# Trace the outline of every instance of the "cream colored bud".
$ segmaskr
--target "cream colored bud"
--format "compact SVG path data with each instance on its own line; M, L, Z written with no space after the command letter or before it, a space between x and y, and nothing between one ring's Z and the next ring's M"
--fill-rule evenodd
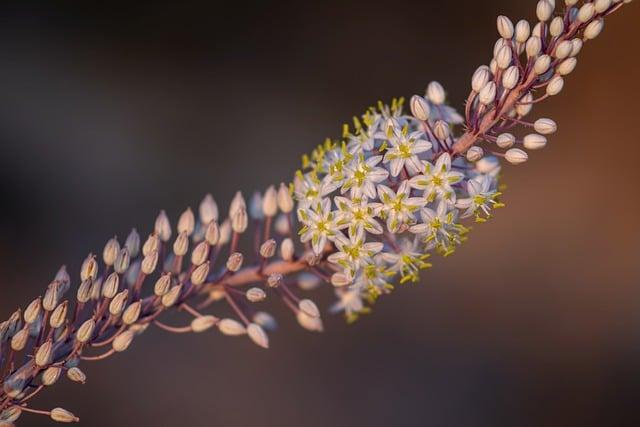
M277 217L274 225L274 229L279 235L283 235L284 236L289 234L290 230L289 215L282 214Z
M495 82L491 81L480 91L479 95L479 99L480 103L484 105L488 105L494 102L496 95L496 87Z
M143 258L140 268L143 274L148 275L152 274L156 268L158 263L158 259L159 255L157 251L154 251Z
M577 63L577 59L574 57L573 57L565 59L557 68L557 72L562 76L565 76L571 73L575 70Z
M498 68L503 70L507 68L511 65L512 59L512 51L510 46L503 46L498 52L495 58L496 60L496 64Z
M525 20L521 20L516 24L515 31L515 38L518 43L525 43L529 38L531 31L529 22Z
M563 33L564 29L564 21L562 17L559 16L554 18L551 22L549 26L549 33L550 33L552 37L557 37Z
M283 260L288 262L292 260L295 253L295 249L293 241L289 238L286 238L282 241L280 249L280 254Z
M594 39L600 35L604 27L604 19L598 19L589 23L585 29L583 34L585 39L589 40Z
M245 232L248 226L248 218L247 213L245 209L239 208L235 213L233 217L231 217L231 224L232 230L236 233L240 234Z
M318 317L312 317L308 315L302 311L297 311L296 318L300 326L307 330L314 332L323 332L323 325L322 320Z
M604 12L608 10L612 4L612 0L595 0L594 4L595 8L595 12L599 14Z
M160 247L160 240L156 234L150 234L143 246L142 251L143 255L146 256L153 252L158 252Z
M28 341L29 337L29 330L26 326L24 328L15 333L11 339L11 349L17 352L22 351L25 347Z
M112 344L112 348L117 352L122 352L126 350L130 345L135 335L134 330L127 330L117 336L114 340Z
M277 329L277 323L273 316L268 313L261 311L254 313L253 322L259 325L264 329L269 331L273 331Z
M91 293L92 283L90 279L84 281L79 285L76 296L77 301L82 304L88 302L91 297Z
M62 372L62 368L54 366L51 366L45 370L42 374L41 379L43 385L48 386L55 384L58 380Z
M203 284L206 280L209 273L210 265L208 260L194 269L191 275L191 281L193 285L199 285Z
M533 27L532 32L532 36L534 36L540 38L541 40L546 39L545 27L544 23L540 22L539 22Z
M584 43L581 39L575 38L572 40L572 44L573 48L572 51L571 56L577 56L580 52L581 51L584 44Z
M430 113L430 107L427 101L423 97L418 95L415 95L411 97L410 103L410 107L412 114L416 119L424 121L428 120Z
M98 279L94 281L91 285L90 294L90 299L94 300L95 301L99 300L102 296L102 278L98 278Z
M579 0L565 0L565 5L570 7L575 5L577 4Z
M62 408L54 408L50 414L50 418L54 421L58 422L65 423L79 422L79 418L72 413Z
M268 349L269 347L269 342L268 337L262 327L254 323L248 325L246 330L249 337L254 343L263 348Z
M551 62L551 57L548 55L542 55L536 59L534 66L534 71L537 75L541 75L547 72L549 69Z
M192 252L191 256L191 260L192 264L198 266L206 262L209 256L209 246L208 242L201 242L196 246Z
M314 302L308 299L301 299L298 305L299 310L300 310L306 314L311 317L316 318L320 317L320 312L318 308Z
M120 250L120 246L116 238L114 237L107 242L103 250L103 260L105 265L109 266L113 265Z
M184 231L178 235L173 245L173 251L176 256L184 256L188 252L189 242L188 234Z
M94 255L89 255L84 261L81 267L81 273L80 271L81 280L85 280L90 279L94 280L97 276L98 270L98 265L96 261Z
M234 336L242 335L246 333L246 329L242 324L237 321L233 319L226 318L221 320L217 323L218 328L223 335Z
M496 143L500 148L505 149L511 148L515 143L516 138L515 137L515 136L509 133L502 133L504 134L500 134L497 138Z
M472 80L472 90L475 92L480 92L487 83L491 77L489 68L486 66L480 66L474 73Z
M120 279L118 273L112 272L107 278L104 283L102 287L102 296L109 299L115 297L119 289L119 283Z
M557 45L554 56L559 59L564 59L570 56L571 53L573 49L573 45L571 41L565 40Z
M125 310L122 316L122 320L125 325L130 325L136 322L139 318L141 311L141 307L142 305L140 301L136 301L128 306Z
M514 65L509 67L504 73L502 79L502 84L504 88L510 90L516 87L519 81L520 77L520 73L518 67Z
M88 319L79 327L76 333L76 337L77 341L81 343L85 343L89 341L92 337L95 329L95 321L92 319Z
M129 250L125 247L120 250L120 251L115 262L113 267L115 272L119 274L124 274L129 267L130 263L130 257Z
M497 17L497 28L498 32L502 38L507 39L512 39L514 34L514 25L508 17L502 15Z
M243 262L243 256L240 252L235 252L230 255L226 263L226 267L229 271L234 272L238 271L242 266Z
M333 286L338 287L342 287L350 285L353 281L353 279L349 273L345 272L336 272L338 273L334 273L331 277L331 282Z
M516 148L511 148L505 153L505 157L508 162L512 164L517 165L526 162L528 158L528 156L526 152L520 149Z
M435 104L438 105L444 104L446 96L445 91L443 87L440 83L436 81L432 81L427 88L427 96L430 101Z
M111 315L116 316L120 315L124 309L127 302L128 296L128 290L125 289L117 294L109 304L109 311Z
M526 52L528 57L530 58L538 56L538 55L541 51L542 47L542 43L540 38L535 36L531 36L526 43Z
M191 323L191 328L193 332L197 333L204 332L217 324L218 320L216 317L210 315L200 316L193 319Z
M244 197L243 197L241 192L237 192L231 202L229 210L229 218L233 218L240 209L244 210L246 213L246 203Z
M220 232L217 221L211 221L207 226L205 234L205 240L209 245L213 246L217 245L220 239Z
M540 0L537 5L536 12L537 17L541 22L545 22L549 20L553 14L554 8L551 3L547 0Z
M78 368L79 367L71 367L67 372L67 376L71 381L83 384L87 383L86 382L86 376L83 371Z
M267 279L267 285L272 288L276 288L280 286L283 282L283 275L279 273L272 273Z
M478 146L473 146L468 149L466 155L467 160L471 162L475 162L479 160L484 156L484 152L482 148Z
M559 76L554 76L550 81L547 86L547 87L546 91L548 95L553 96L559 94L562 90L564 86L564 82L563 78Z
M193 232L195 228L195 219L194 214L191 208L187 208L180 216L177 224L177 229L178 233L186 233L187 236L190 236Z
M51 328L56 329L64 325L66 319L68 308L68 302L64 301L55 308L52 313L49 321Z
M251 302L258 302L262 301L266 298L266 294L262 289L255 287L254 288L250 288L245 294L246 298Z
M60 298L60 283L55 281L50 283L48 287L44 297L42 300L42 307L45 311L50 312L54 310L58 303Z
M169 290L166 294L162 296L161 301L162 305L167 308L173 306L178 300L180 296L182 289L183 285L180 283Z
M27 324L34 323L38 318L41 312L41 299L42 298L38 297L31 302L24 311L24 319Z
M539 133L543 135L547 135L555 133L557 130L557 124L552 119L544 118L539 118L534 124L534 129Z
M270 186L265 192L264 196L262 199L262 210L263 214L267 217L271 217L275 216L278 210L277 195L277 191L274 186Z
M217 204L211 194L207 194L203 199L199 206L199 212L200 222L203 224L208 224L214 221L218 221L219 217L219 212Z
M442 120L437 120L434 126L434 134L438 139L442 141L447 140L450 135L450 129L448 123Z
M289 189L284 183L281 183L278 191L278 195L277 200L279 209L284 213L289 213L293 210L294 206L294 202Z
M508 47L509 45L506 40L505 40L501 38L495 42L493 50L493 55L494 57L497 56L499 51L504 47Z
M172 232L170 223L167 215L165 211L161 210L155 222L154 231L159 238L162 242L167 242L171 237Z
M171 273L165 273L157 280L154 286L154 294L159 297L164 296L169 290L171 286Z
M530 113L532 109L533 105L531 103L533 99L533 96L530 92L526 94L521 98L521 103L516 105L516 106L515 110L518 115L523 117Z
M228 243L230 241L232 229L231 228L231 223L229 219L226 219L222 224L219 229L219 233L220 232L218 245L224 245Z
M277 248L277 244L275 240L274 239L270 239L261 244L259 251L262 258L270 258L274 256Z
M530 150L534 150L541 149L545 147L547 143L547 139L543 136L538 134L529 134L524 137L523 142L524 147Z
M139 234L134 227L129 234L125 242L125 246L127 249L130 257L135 258L138 254L140 250L141 239Z
M580 22L585 23L591 19L594 16L595 12L595 7L593 3L589 2L584 4L580 8L577 16L577 20Z
M38 349L35 354L34 361L37 367L43 367L48 365L52 362L53 354L53 344L51 340L47 340L46 342L41 345Z

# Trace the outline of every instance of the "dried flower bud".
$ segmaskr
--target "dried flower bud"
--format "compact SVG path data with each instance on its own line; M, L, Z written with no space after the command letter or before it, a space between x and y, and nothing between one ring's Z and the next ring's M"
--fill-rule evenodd
M295 249L293 241L289 238L285 238L282 242L281 244L280 251L281 256L283 260L288 262L292 261L293 257L295 253Z
M259 325L264 329L269 331L273 331L277 329L277 323L275 319L268 313L261 311L254 313L253 322Z
M505 154L505 159L510 163L516 165L521 164L527 161L528 157L527 153L521 149L515 148L510 148Z
M534 124L534 129L539 133L543 135L553 134L557 131L557 127L556 122L552 120L547 118L539 118Z
M266 217L272 217L276 215L278 208L277 196L277 192L274 186L270 186L266 191L262 200L262 211Z
M526 45L526 52L528 57L530 58L538 56L538 55L541 51L542 47L542 42L540 38L535 36L532 37L527 40Z
M262 327L254 323L252 323L247 326L247 333L249 337L254 343L263 348L268 349L269 343L268 337Z
M309 316L315 318L320 317L320 313L318 308L314 302L308 299L304 299L299 302L298 306L299 310L300 310Z
M467 160L471 162L475 162L479 160L484 156L484 152L482 148L478 146L473 146L468 149L466 156Z
M210 265L208 261L195 268L191 274L191 281L193 285L199 285L203 284L206 280L209 273Z
M229 271L234 272L238 271L241 267L243 263L243 259L244 259L242 254L238 252L235 252L230 255L226 263L226 266Z
M198 333L203 332L209 329L214 326L219 321L216 317L209 315L204 316L200 316L193 319L191 323L191 327L192 331Z
M51 340L47 340L46 342L41 345L38 349L35 354L34 361L37 367L42 367L46 366L51 363L53 355L53 344Z
M247 299L251 302L258 302L262 301L266 298L266 294L262 289L255 287L254 288L250 288L246 293L245 295Z
M323 325L322 320L318 317L312 317L308 315L302 311L298 311L296 315L297 320L301 327L307 330L314 332L323 332Z
M246 211L246 203L244 198L241 192L238 191L235 195L230 205L229 212L229 218L233 218L236 214L241 209Z
M25 347L28 341L29 337L29 330L26 326L12 336L11 341L11 349L17 352L22 351Z
M74 382L85 384L86 382L86 376L82 370L81 370L77 367L73 367L68 370L66 376L67 374L68 379Z
M54 366L51 366L45 370L42 374L41 379L43 385L48 386L55 384L58 380L62 372L62 368Z
M588 22L594 15L595 13L595 8L593 3L589 2L584 4L583 5L579 10L577 17L577 21L584 23Z
M547 72L549 69L551 62L551 57L548 55L542 55L536 59L534 66L534 71L537 75L541 75Z
M500 148L507 149L511 147L515 144L515 136L509 133L503 133L497 137L496 143Z
M131 325L135 323L139 318L141 311L141 301L136 301L128 306L125 310L122 316L122 320L125 325Z
M506 16L500 15L497 19L497 28L498 32L502 38L507 39L512 39L514 35L514 26L510 19Z
M122 352L126 350L130 345L135 335L133 330L127 330L117 336L114 340L112 344L112 348L117 352Z
M495 82L491 81L485 85L479 94L479 99L480 103L484 105L488 105L492 103L495 99L496 95L496 87Z
M113 265L120 250L120 246L116 237L114 237L107 242L103 250L103 260L106 266L111 266Z
M147 256L153 252L158 252L159 250L160 244L160 240L156 234L150 234L143 246L142 251L143 256Z
M244 326L240 323L233 319L227 318L219 321L217 325L220 332L224 334L224 335L233 336L243 335L247 332Z
M502 79L502 84L506 90L510 90L514 88L518 83L520 78L520 74L519 70L517 66L510 66L504 73Z
M166 242L170 239L172 232L170 223L167 215L165 211L161 210L156 219L154 227L154 232L162 242Z
M40 314L41 310L41 299L42 298L38 297L31 302L27 307L24 312L24 319L27 324L34 323L38 318Z
M140 268L143 274L148 275L152 274L155 270L157 266L158 262L159 255L157 251L153 251L144 257L141 263Z
M449 137L450 133L450 129L448 123L442 120L437 120L434 126L434 133L436 137L442 141L446 140Z
M183 285L180 283L169 290L166 294L162 296L161 301L162 305L167 308L172 306L178 301Z
M217 204L211 194L207 194L203 199L199 206L199 212L200 222L203 224L208 224L213 221L217 221L219 217L219 212Z
M234 215L231 219L231 224L232 230L236 233L240 234L245 232L248 226L248 218L246 210L241 208L236 210Z
M515 38L518 43L525 43L529 39L530 33L530 25L528 21L524 20L520 20L516 25L515 30Z
M547 87L546 91L548 95L553 96L559 94L562 90L564 86L564 82L563 78L559 76L554 76L550 81Z
M76 337L77 341L81 343L85 343L89 341L92 337L95 329L95 321L92 319L88 319L79 327L76 333Z
M564 29L564 20L562 17L558 16L554 18L553 19L549 26L549 32L552 37L557 37L559 36L563 33Z
M441 84L435 80L428 84L426 96L434 104L439 105L444 104L446 96L445 91Z
M552 15L554 10L554 6L547 0L540 0L537 5L536 11L536 15L540 22L544 22L548 21Z
M410 101L410 105L411 111L413 116L419 120L425 121L429 119L430 113L430 109L429 105L426 100L422 97L418 95L413 95Z
M54 408L51 412L50 416L53 421L65 423L79 422L79 418L70 412L62 408Z
M80 275L82 281L89 279L95 280L97 276L98 270L98 265L96 261L94 255L90 254L83 262L81 269Z
M216 221L211 221L207 226L205 234L205 240L209 245L213 246L217 245L220 239L220 231L218 225Z
M530 150L535 150L540 149L545 147L547 143L547 139L543 136L538 134L529 134L524 137L523 142L524 147Z
M79 303L83 304L87 302L88 302L91 297L91 293L92 283L90 279L83 281L78 288L76 298Z
M56 329L64 325L66 319L68 308L68 302L64 301L54 309L49 320L51 328Z
M478 68L474 73L472 79L472 90L477 93L481 91L483 87L487 84L490 78L490 71L488 67L483 65Z
M270 258L274 256L277 248L277 244L275 240L274 239L270 239L266 241L260 246L259 252L262 258Z
M281 182L278 192L277 200L279 209L284 213L289 213L293 210L294 206L294 202L288 187Z
M102 297L109 299L114 298L117 293L119 289L119 283L120 279L118 274L116 272L112 272L107 278L104 283L102 287Z
M159 297L163 296L169 291L171 284L171 273L166 273L159 277L154 286L154 294Z
M128 299L128 290L125 289L117 294L109 304L109 311L111 315L116 316L120 315L124 309Z
M124 274L129 267L130 263L130 256L129 251L126 246L121 249L118 255L113 267L115 272L119 274Z
M283 275L279 273L274 273L270 275L269 275L267 279L267 285L272 288L276 288L282 284L283 280Z

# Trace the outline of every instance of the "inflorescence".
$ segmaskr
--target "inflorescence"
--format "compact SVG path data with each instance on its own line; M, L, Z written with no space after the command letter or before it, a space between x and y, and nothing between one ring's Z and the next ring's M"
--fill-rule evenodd
M513 24L505 15L497 18L499 36L490 64L479 67L474 74L463 116L446 104L446 92L438 82L429 83L425 96L414 95L409 101L410 113L405 113L403 99L371 108L343 128L342 139L326 141L303 159L291 185L272 186L247 201L237 192L224 218L212 196L205 196L196 214L189 208L180 215L174 231L164 210L159 213L152 231L144 241L134 228L122 245L115 236L106 243L101 256L89 255L82 264L77 291L70 295L72 279L62 266L44 294L0 324L0 427L11 426L23 412L43 414L58 422L78 422L78 417L60 407L47 412L29 407L29 400L64 377L83 384L87 378L79 366L82 361L99 361L126 350L135 338L152 325L173 333L199 333L215 328L224 335L245 336L262 348L270 345L267 333L277 326L273 316L255 307L270 294L277 296L306 330L323 331L319 307L302 294L327 283L334 287L338 299L330 311L344 312L350 322L367 311L378 297L391 291L394 284L418 280L420 270L430 267L429 258L432 253L448 256L465 240L469 229L464 220L486 221L502 205L499 182L502 159L515 165L528 161L527 151L543 148L557 128L553 119L526 120L535 104L562 91L565 77L575 69L583 43L601 34L604 18L631 0L565 1L564 8L549 0L540 0L535 8L538 21L532 28L525 19ZM184 311L193 319L186 325L172 326L159 319L168 310ZM216 304L226 304L235 315L222 319L205 311ZM522 136L513 135L516 127L525 130ZM243 236L249 250L240 251Z

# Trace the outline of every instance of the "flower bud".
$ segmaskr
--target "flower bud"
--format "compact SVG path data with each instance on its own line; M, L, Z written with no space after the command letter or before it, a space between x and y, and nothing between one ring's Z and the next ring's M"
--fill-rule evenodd
M38 349L35 354L34 361L37 367L42 367L46 366L51 363L53 356L53 344L51 340L47 340L46 342L41 345Z
M209 256L209 244L206 242L201 242L196 246L192 252L191 256L191 260L192 264L198 266L206 262Z
M532 37L527 40L526 45L526 51L527 55L529 58L536 57L541 51L542 47L542 43L540 38L535 36Z
M311 317L316 318L320 317L320 313L318 308L314 302L308 299L302 299L298 304L298 306L299 310L300 310L306 314Z
M273 239L269 239L262 244L259 251L262 258L270 258L274 256L276 251L277 245L276 241Z
M577 20L580 22L585 23L591 19L594 16L595 12L595 8L593 3L589 2L590 3L585 3L579 10L577 17Z
M436 81L432 81L428 86L426 95L431 102L437 105L444 104L446 95L444 89L440 83Z
M67 376L71 381L76 382L83 384L85 384L86 380L86 376L82 370L81 370L77 367L71 367L67 372Z
M142 251L143 256L146 256L155 251L155 252L159 251L160 245L160 240L156 234L150 234L143 246Z
M554 9L553 5L547 0L540 0L537 5L536 11L536 15L539 21L544 22L548 21L551 17L553 13Z
M516 148L511 148L505 153L505 157L508 162L512 164L517 165L526 162L528 158L528 156L526 152L520 149Z
M50 418L54 421L64 423L79 422L79 418L70 412L62 408L54 408L50 414Z
M248 218L247 213L245 209L239 208L235 213L233 217L231 217L231 224L232 230L236 233L240 234L245 232L248 226Z
M96 301L100 299L102 295L102 280L103 279L99 278L98 279L91 283L90 295L90 299Z
M542 118L537 120L534 124L534 129L539 133L543 135L553 134L557 131L557 127L556 122L552 120L547 118Z
M261 311L254 313L253 322L259 325L264 329L270 331L275 331L277 328L277 323L275 319L268 313Z
M530 150L535 150L540 149L545 147L547 143L547 139L543 136L538 134L529 134L524 137L523 142L524 147Z
M551 21L551 22L549 26L549 33L550 33L552 37L557 37L563 33L564 29L564 21L562 17L558 16Z
M413 95L410 101L410 107L412 114L416 119L424 121L428 120L430 113L430 107L426 100L422 97L418 95Z
M448 123L447 123L443 120L437 120L434 126L434 134L439 140L443 141L447 139L449 137L450 133L450 129Z
M127 330L117 336L114 340L112 344L112 348L117 352L122 352L126 350L130 345L134 337L134 333L133 330Z
M541 75L547 72L549 69L551 62L551 57L548 55L542 55L536 59L534 66L534 71L537 75Z
M169 291L171 284L171 273L165 273L157 280L154 286L154 294L159 297L163 296Z
M177 229L178 233L186 233L187 236L190 236L193 232L195 228L195 219L194 214L191 208L187 208L180 216L177 224Z
M11 339L11 349L17 352L22 351L25 347L28 341L29 337L29 330L26 326L24 328L15 333Z
M42 307L45 311L50 312L54 310L58 303L60 298L60 283L55 281L50 283L48 287L44 297L42 301Z
M140 268L143 274L148 275L152 274L155 270L157 266L158 262L159 255L157 251L154 251L143 257Z
M41 310L41 299L42 298L38 297L31 302L27 307L24 312L24 319L27 324L34 323L38 318L40 314Z
M322 320L318 317L312 317L308 315L302 311L298 311L296 315L297 320L301 327L307 330L314 332L323 332L323 327Z
M173 306L178 300L180 296L182 289L183 285L180 283L169 290L166 294L162 296L161 301L162 305L167 308Z
M207 194L203 199L199 206L199 212L200 222L203 224L208 224L213 221L217 221L219 217L219 212L217 204L211 194Z
M474 73L472 80L472 90L477 93L481 91L483 87L487 84L490 78L490 72L488 66L480 66Z
M109 304L109 311L111 315L116 316L120 315L124 309L128 299L128 290L125 289L117 294Z
M246 298L251 302L258 302L262 301L266 298L266 294L262 289L255 287L254 288L250 288L245 294Z
M479 99L480 103L486 106L494 102L496 95L496 84L492 81L487 83L484 88L480 91L479 95Z
M263 348L268 349L269 343L268 337L262 327L254 323L252 323L247 326L247 333L249 337L254 343Z
M217 325L220 332L225 335L232 336L242 335L246 333L245 327L240 323L233 319L227 318L219 321Z
M92 283L90 279L84 281L79 285L76 298L79 303L83 304L87 302L88 302L91 297L91 293Z
M569 74L574 71L577 64L577 59L573 57L565 59L562 63L558 64L557 70L558 74L562 76L565 76Z
M76 337L77 341L81 343L85 343L89 341L92 337L95 329L95 321L92 319L88 319L79 327L76 333Z
M184 232L180 232L173 245L173 251L176 256L183 256L187 253L189 244L189 240L188 235L185 230Z
M231 254L228 259L226 263L226 267L229 271L234 272L238 271L241 267L243 263L243 256L240 252L236 252L232 254Z
M49 320L51 328L56 329L64 325L66 319L68 308L68 302L64 301L59 305L53 311Z
M226 219L222 224L219 229L219 234L220 232L218 245L224 245L228 243L230 241L231 237L231 223L229 219Z
M130 232L125 242L125 247L127 248L130 258L136 258L140 250L140 244L141 239L139 234L134 227Z
M209 245L214 246L219 243L220 236L220 232L218 224L215 220L208 223L205 234L205 240Z
M495 57L496 61L496 64L498 68L503 70L510 66L512 61L512 52L510 46L503 46L498 52Z
M509 67L504 73L502 77L502 84L504 88L510 90L514 88L518 84L520 77L520 73L518 67L514 65Z
M572 51L571 56L577 56L580 52L581 51L584 44L582 40L578 38L574 38L571 42L573 47Z
M102 296L109 299L114 298L117 293L119 289L119 277L117 273L113 272L106 279L102 288Z
M171 237L172 232L170 223L165 211L161 210L155 222L154 231L155 233L162 242L167 242Z
M90 254L83 262L81 269L80 275L82 280L92 279L94 281L97 276L98 270L98 266L95 260L95 256Z
M267 279L267 285L272 288L276 288L280 286L282 284L283 280L283 275L279 273L274 273L270 275L269 275Z
M338 287L343 287L349 285L353 282L353 277L352 279L351 274L345 271L346 272L340 272L334 273L331 277L331 282L333 286Z
M246 203L243 196L241 192L237 192L231 202L229 210L229 218L233 218L240 209L245 210L246 213Z
M43 371L41 378L42 384L46 386L50 386L56 383L60 376L62 372L62 368L54 366L52 366Z
M521 103L517 104L515 109L517 114L523 117L527 115L531 111L533 106L532 107L531 101L532 103L533 98L532 94L530 92L526 94L521 98Z
M117 255L120 250L120 246L116 238L114 237L107 242L103 250L103 260L106 266L112 266L116 259Z
M290 231L290 226L288 216L289 215L281 214L276 219L274 226L274 230L280 235L288 235Z
M497 17L497 28L498 32L503 39L511 39L514 34L514 28L513 24L509 18L502 15Z
M564 82L563 78L559 76L554 76L550 81L547 86L547 87L546 91L548 95L553 96L558 94L562 91L564 84Z
M262 210L263 214L267 217L272 217L276 215L278 209L277 196L277 191L273 185L266 190L263 198L262 199Z
M585 39L589 40L594 39L601 33L604 27L604 19L599 19L593 21L589 23L585 29L583 34Z
M126 246L121 249L118 255L113 267L115 272L119 274L124 274L129 267L130 263L130 256L129 251Z
M136 301L128 306L124 311L122 316L122 320L125 325L130 325L136 323L139 318L141 311L141 301Z
M497 137L496 143L500 148L507 149L513 146L515 142L515 136L509 133L503 133Z
M204 316L199 316L193 319L191 323L191 328L193 332L198 333L203 332L209 329L214 326L219 320L215 317L210 315Z
M599 14L604 12L608 10L612 3L612 0L595 0L594 4L595 8L595 12Z
M286 238L282 241L280 249L281 257L283 260L288 262L292 260L295 253L295 249L293 241L289 238Z
M294 202L288 187L283 183L281 183L278 192L277 203L278 201L278 206L283 213L289 213L293 210L294 206Z
M515 38L518 43L525 43L528 39L530 35L530 25L528 21L524 20L520 20L516 25L515 30Z
M475 162L479 160L484 156L484 152L482 148L478 146L471 146L467 151L466 156L467 160L471 162Z
M193 285L199 285L203 284L206 280L209 273L210 265L208 261L207 261L195 268L191 274L191 281Z

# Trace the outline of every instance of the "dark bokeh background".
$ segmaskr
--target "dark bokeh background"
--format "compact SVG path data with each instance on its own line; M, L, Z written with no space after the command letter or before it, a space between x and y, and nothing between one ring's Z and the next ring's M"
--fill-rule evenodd
M340 318L327 319L327 334L315 335L300 330L281 308L281 332L272 336L272 350L262 351L247 340L208 335L172 336L151 330L126 354L85 368L90 381L84 386L61 384L37 400L39 407L63 406L79 414L86 426L186 425L191 426L611 426L638 425L637 402L640 395L640 305L638 155L640 8L633 4L608 21L602 37L585 48L563 94L534 111L557 120L561 129L544 152L533 154L531 163L505 172L507 206L489 223L475 229L469 242L454 257L437 260L420 285L405 286L378 304L373 315L348 328ZM187 205L195 206L206 191L225 203L236 189L250 190L289 178L301 155L327 136L339 134L340 124L378 99L421 92L431 78L446 85L453 104L462 105L474 67L488 60L495 38L495 15L533 18L534 1L397 1L302 2L278 1L216 5L52 2L47 4L4 3L0 9L0 318L40 294L60 264L67 263L75 276L87 251L98 251L113 233L124 237L132 225L147 234L159 208L166 208L174 217ZM23 425L48 425L45 419L25 417Z

